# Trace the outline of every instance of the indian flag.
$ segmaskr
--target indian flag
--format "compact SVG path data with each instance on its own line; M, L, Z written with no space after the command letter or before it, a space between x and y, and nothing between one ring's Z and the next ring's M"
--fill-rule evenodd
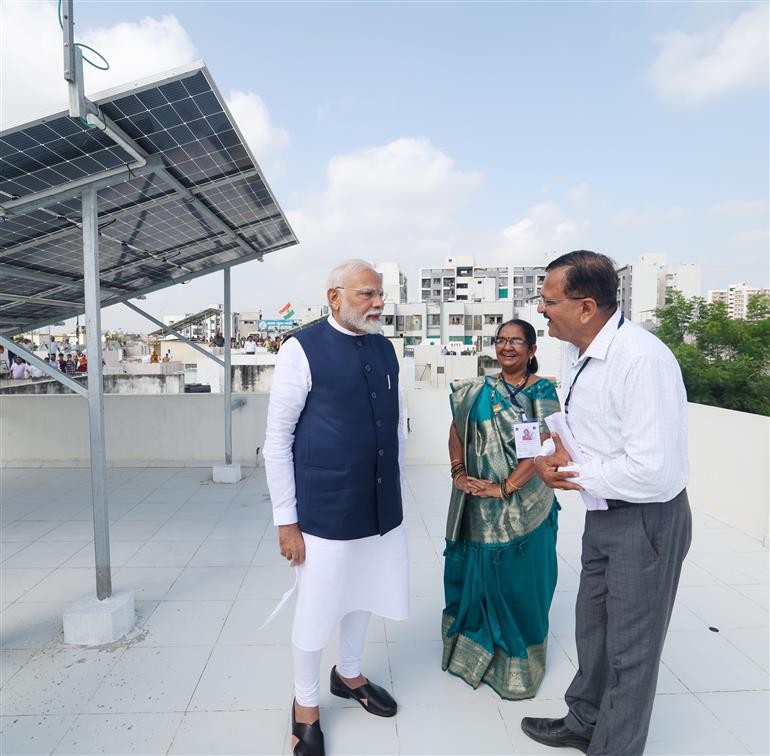
M278 313L282 316L284 320L289 320L294 317L295 313L290 302L283 307L278 310Z

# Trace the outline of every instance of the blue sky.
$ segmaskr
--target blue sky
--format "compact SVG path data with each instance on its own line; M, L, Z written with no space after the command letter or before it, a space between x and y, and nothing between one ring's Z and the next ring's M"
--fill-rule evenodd
M626 263L649 251L666 252L671 262L703 261L702 292L736 281L768 286L768 170L767 3L233 3L219 2L76 2L79 39L99 39L101 53L121 60L120 72L129 80L141 65L202 57L228 100L238 91L261 103L252 148L303 243L296 250L277 253L284 259L246 266L236 279L233 304L242 310L321 301L325 270L339 258L354 255L376 260L397 260L413 283L418 266L439 263L445 254L471 252L479 262L535 263L546 252L591 247ZM221 299L217 275L147 301L154 314L189 311ZM140 324L123 307L105 312L106 326ZM147 33L147 18L156 20L156 34ZM90 76L92 90L104 88L96 75Z

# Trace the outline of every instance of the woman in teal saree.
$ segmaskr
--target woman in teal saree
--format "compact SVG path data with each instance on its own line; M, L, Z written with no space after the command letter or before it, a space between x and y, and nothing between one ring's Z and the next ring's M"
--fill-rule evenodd
M549 434L543 418L561 409L553 383L536 375L536 333L529 322L514 319L499 327L494 341L502 374L452 383L451 402L454 419L450 428L449 448L454 483L447 522L444 581L445 605L442 624L443 652L442 668L456 675L475 688L483 681L505 699L533 698L544 676L549 612L557 577L556 537L558 504L553 493L535 474L532 458L517 459L513 425L524 420L539 420L541 439Z

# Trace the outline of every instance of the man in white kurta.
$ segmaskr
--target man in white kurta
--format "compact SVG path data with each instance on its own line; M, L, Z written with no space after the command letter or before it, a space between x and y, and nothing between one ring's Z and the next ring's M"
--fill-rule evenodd
M366 262L351 259L330 273L327 292L331 313L328 319L282 344L273 378L264 451L267 477L282 555L297 569L297 601L292 634L295 680L292 747L302 754L323 754L319 719L321 654L336 626L340 625L339 658L331 673L331 693L355 699L370 713L388 717L396 714L396 704L387 692L361 675L360 665L370 613L400 621L408 616L408 555L401 510L405 445L403 407L398 395L398 366L391 345L379 335L383 298L380 275Z

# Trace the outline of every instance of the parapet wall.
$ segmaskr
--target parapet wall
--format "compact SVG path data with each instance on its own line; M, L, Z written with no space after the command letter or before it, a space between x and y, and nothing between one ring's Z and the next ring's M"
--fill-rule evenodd
M691 501L720 519L761 540L768 538L768 459L770 455L770 418L700 405L689 404L689 448L691 475L688 487ZM224 397L220 394L104 395L108 462L115 465L207 465L221 462L224 454ZM87 403L76 395L49 395L43 396L1 395L0 400L0 464L6 466L87 465L89 458L88 419ZM406 458L410 464L442 464L448 467L447 442L451 417L447 391L414 389L406 392L410 432ZM260 464L266 423L268 394L261 393L235 393L232 400L243 405L233 411L233 460L247 464Z

